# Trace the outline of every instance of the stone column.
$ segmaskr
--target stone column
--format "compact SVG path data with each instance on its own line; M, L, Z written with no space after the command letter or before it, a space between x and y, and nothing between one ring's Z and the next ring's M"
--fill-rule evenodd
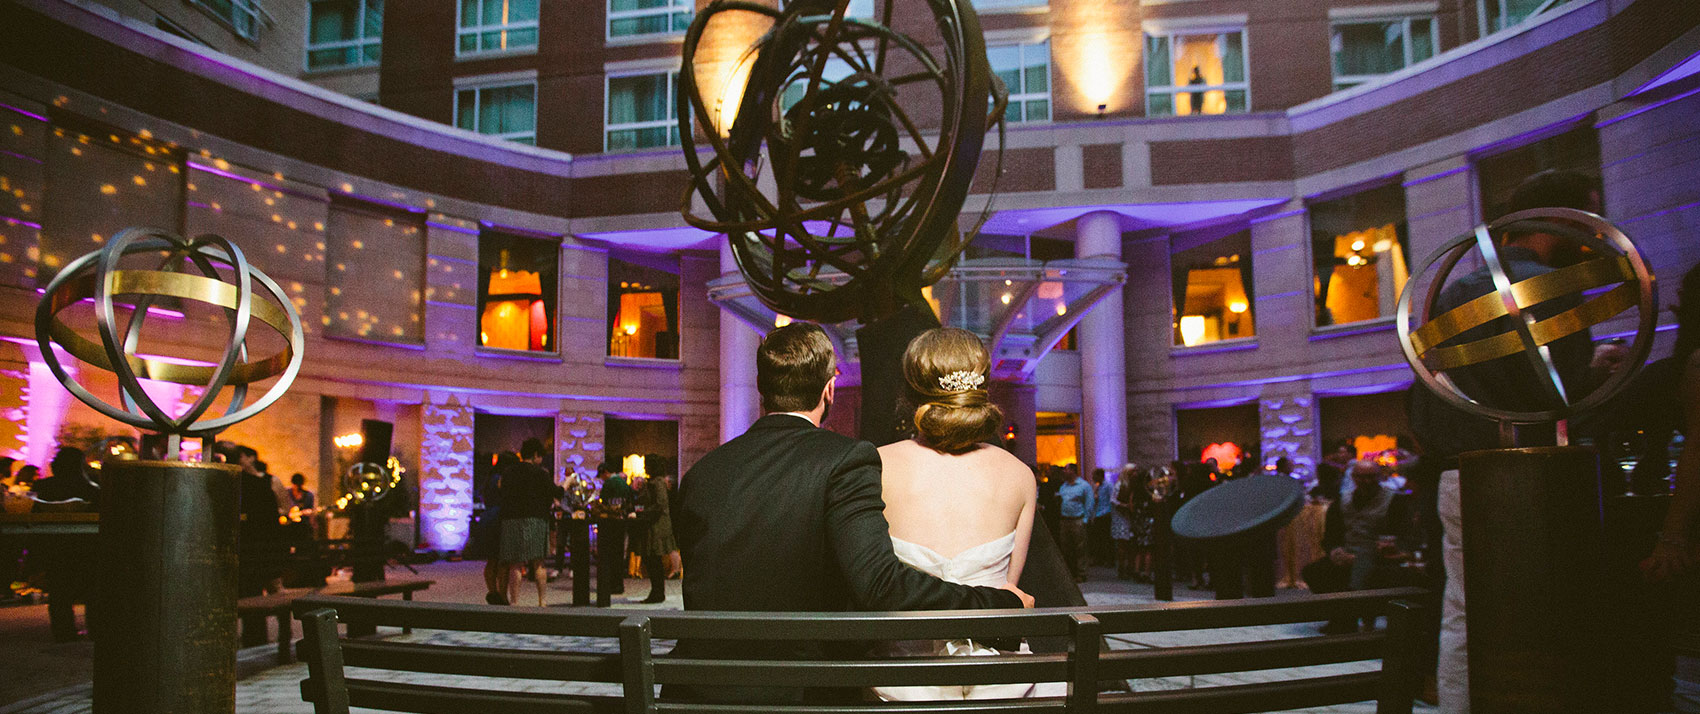
M428 394L422 409L422 430L419 487L419 513L422 538L431 550L442 552L463 550L467 540L474 496L474 409L455 394Z
M756 386L755 354L761 338L754 329L728 311L721 310L719 337L720 411L720 440L724 442L745 432L760 414L760 401ZM720 247L720 267L723 275L738 275L738 270L729 242L722 240Z
M1128 445L1125 351L1125 323L1121 287L1116 287L1083 317L1077 329L1081 360L1082 417L1085 462L1082 469L1115 468L1126 462ZM1081 258L1104 257L1120 260L1122 255L1119 216L1113 212L1099 211L1082 216L1077 223L1076 255Z

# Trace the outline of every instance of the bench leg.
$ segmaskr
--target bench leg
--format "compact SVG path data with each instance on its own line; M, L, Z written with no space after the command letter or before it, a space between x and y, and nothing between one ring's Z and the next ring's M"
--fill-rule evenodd
M413 596L412 591L405 591L401 594L404 601L413 601ZM411 634L412 631L410 627L404 627L402 630L403 634Z
M277 613L276 619L278 630L278 664L288 664L292 662L293 628L291 616L288 612Z

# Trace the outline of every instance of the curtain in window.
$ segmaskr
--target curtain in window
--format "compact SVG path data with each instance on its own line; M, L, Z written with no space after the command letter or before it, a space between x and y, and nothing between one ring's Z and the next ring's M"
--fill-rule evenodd
M1146 86L1151 87L1163 87L1172 86L1173 82L1170 61L1169 37L1165 36L1146 36Z
M614 78L609 80L608 125L626 124L663 119L666 115L666 74L657 74Z
M1222 70L1222 82L1246 82L1245 61L1243 47L1243 35L1239 32L1231 32L1220 36L1219 42L1220 46L1219 53Z
M478 126L481 133L492 134L507 134L533 131L535 112L535 88L530 85L484 89L480 98Z
M352 40L357 38L356 32L357 24L354 17L357 11L358 0L320 0L312 4L311 11L310 42L315 43L325 43Z
M1339 24L1334 30L1336 50L1334 56L1335 76L1377 75L1395 71L1403 67L1404 53L1403 22L1398 22Z

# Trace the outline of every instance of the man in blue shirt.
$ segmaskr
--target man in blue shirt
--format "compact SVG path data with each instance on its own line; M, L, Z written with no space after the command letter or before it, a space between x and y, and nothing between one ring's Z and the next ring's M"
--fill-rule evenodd
M1114 565L1114 560L1111 550L1110 525L1110 515L1114 499L1115 481L1109 478L1105 469L1098 468L1093 470L1091 480L1095 487L1093 513L1089 523L1088 537L1092 560L1099 565Z
M1087 541L1087 521L1095 511L1094 487L1082 479L1077 466L1069 465L1069 479L1057 490L1060 501L1059 516L1059 531L1060 549L1076 582L1084 582L1087 574L1085 560Z

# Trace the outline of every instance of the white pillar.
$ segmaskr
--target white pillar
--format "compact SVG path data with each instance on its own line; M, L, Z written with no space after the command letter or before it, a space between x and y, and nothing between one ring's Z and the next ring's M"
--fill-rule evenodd
M1125 349L1125 321L1121 288L1117 287L1092 308L1082 319L1077 329L1081 362L1082 416L1084 471L1096 468L1117 468L1126 462L1128 448ZM1120 260L1122 253L1119 214L1100 210L1083 216L1077 220L1076 256L1081 258L1104 257Z
M725 310L720 310L720 357L719 361L720 381L720 433L722 443L744 433L760 414L760 401L756 386L755 356L760 340L758 333L746 323ZM723 239L720 248L720 265L723 275L735 275L739 272L729 243Z

